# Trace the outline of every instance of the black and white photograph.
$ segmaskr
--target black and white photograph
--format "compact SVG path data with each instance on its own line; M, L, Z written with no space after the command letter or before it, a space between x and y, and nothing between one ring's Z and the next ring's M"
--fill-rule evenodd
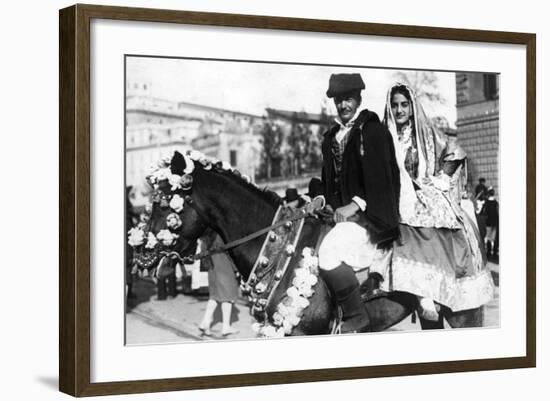
M236 60L127 55L124 60L125 210L126 230L119 246L125 247L125 263L120 273L125 275L125 340L126 346L186 342L275 339L288 336L357 335L379 332L499 328L500 324L499 277L499 118L500 76L497 72L417 70L381 65L348 66Z

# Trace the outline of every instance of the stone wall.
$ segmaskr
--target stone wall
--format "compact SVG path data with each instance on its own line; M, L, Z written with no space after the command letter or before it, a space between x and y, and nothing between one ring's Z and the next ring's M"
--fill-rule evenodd
M471 191L477 184L480 177L486 178L486 186L493 186L498 197L499 183L499 107L498 94L488 93L484 89L484 73L456 73L457 89L457 135L459 143L468 154L468 181Z

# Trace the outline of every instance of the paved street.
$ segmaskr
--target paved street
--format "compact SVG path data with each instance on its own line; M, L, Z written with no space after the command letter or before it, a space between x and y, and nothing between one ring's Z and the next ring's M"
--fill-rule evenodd
M240 332L227 337L221 337L221 311L217 310L212 328L213 336L207 337L199 335L198 325L203 315L208 297L204 295L183 295L180 288L177 297L161 301L156 299L156 287L151 281L137 279L134 285L134 292L137 296L128 301L128 311L126 319L127 344L137 344L218 340L252 338L256 336L251 327L254 320L250 315L244 299L238 301L233 309L232 320L232 326ZM485 307L485 327L499 326L499 289L498 285L499 267L496 263L488 263L496 283L496 298ZM420 330L419 322L413 323L409 317L389 330L393 331Z

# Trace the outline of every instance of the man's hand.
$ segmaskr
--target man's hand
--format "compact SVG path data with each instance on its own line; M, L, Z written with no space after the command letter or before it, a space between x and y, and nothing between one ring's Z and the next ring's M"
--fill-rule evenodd
M327 223L331 223L333 220L334 215L334 211L331 206L327 204L324 208L318 211L317 212L317 213L321 219Z
M347 205L339 208L335 210L334 219L336 223L338 223L347 221L353 216L360 210L359 206L354 202L352 202Z

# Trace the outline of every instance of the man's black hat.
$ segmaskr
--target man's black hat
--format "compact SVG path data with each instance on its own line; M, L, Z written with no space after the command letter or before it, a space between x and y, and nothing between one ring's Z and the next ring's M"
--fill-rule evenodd
M365 89L365 85L360 74L356 73L343 73L341 74L331 74L329 81L329 87L326 93L327 97L332 98L338 95L348 93L354 91L359 91Z
M322 180L316 177L312 177L310 181L308 187L308 192L309 193L305 194L311 198L314 198L319 195L322 195L324 191L323 190Z
M287 190L286 188L284 200L288 203L299 199L299 195L297 189L295 188L288 188Z

